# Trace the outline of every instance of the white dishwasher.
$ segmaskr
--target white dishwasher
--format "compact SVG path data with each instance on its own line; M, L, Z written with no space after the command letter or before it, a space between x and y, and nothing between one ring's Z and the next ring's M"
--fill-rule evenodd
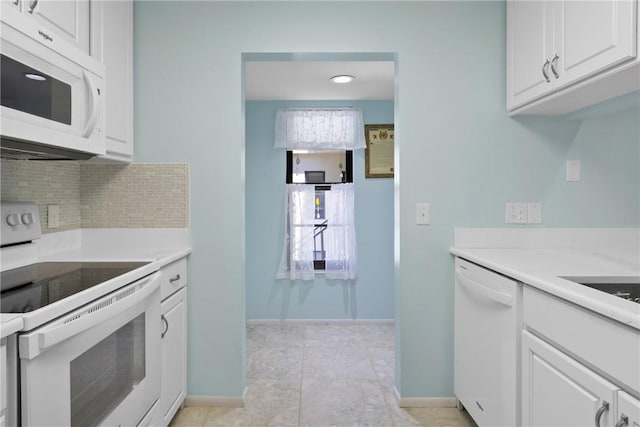
M454 393L461 403L480 427L520 426L520 334L522 326L521 312L522 296L522 286L514 280L460 258L455 259L455 309L454 366Z

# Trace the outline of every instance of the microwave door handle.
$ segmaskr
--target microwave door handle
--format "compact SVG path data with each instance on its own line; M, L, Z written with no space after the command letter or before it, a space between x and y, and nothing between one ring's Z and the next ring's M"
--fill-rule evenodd
M83 137L88 138L93 131L96 125L98 117L99 111L99 97L98 90L95 85L93 81L85 70L83 68L82 73L83 79L87 87L89 95L89 104L90 108L88 118L86 122L85 126L82 132Z
M146 279L147 283L144 288L127 297L125 297L111 304L87 314L67 323L46 328L37 334L38 338L38 350L33 355L29 353L28 358L32 358L44 350L105 321L110 318L119 314L134 306L142 301L159 288L159 280L162 274L158 272ZM99 300L89 305L99 307L105 300ZM116 291L104 299L112 298L120 291Z

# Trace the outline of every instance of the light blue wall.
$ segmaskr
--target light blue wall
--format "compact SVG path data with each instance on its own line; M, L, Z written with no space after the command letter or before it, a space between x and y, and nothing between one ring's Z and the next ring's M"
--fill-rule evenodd
M396 383L402 397L452 396L453 264L448 251L455 226L503 226L505 201L543 201L545 226L638 226L638 143L637 109L583 122L548 118L509 118L505 111L505 2L332 2L330 8L326 2L182 2L141 1L135 3L135 159L141 162L189 162L191 166L191 219L193 250L189 268L189 395L241 396L245 385L245 241L244 106L242 90L242 52L393 52L398 58L395 112L396 158L394 233L394 279L396 311ZM584 181L570 185L561 180L565 161L576 156L582 160ZM415 226L416 202L431 202L431 226Z
M313 282L275 280L275 273L280 261L284 230L285 150L273 148L273 143L276 109L287 107L334 107L351 106L361 108L365 124L393 124L394 101L311 101L286 102L252 101L246 103L246 309L248 319L302 318L307 319L390 319L394 318L393 254L393 179L364 179L364 150L355 150L353 159L355 196L355 216L359 270L359 276L355 283L327 281L320 277Z

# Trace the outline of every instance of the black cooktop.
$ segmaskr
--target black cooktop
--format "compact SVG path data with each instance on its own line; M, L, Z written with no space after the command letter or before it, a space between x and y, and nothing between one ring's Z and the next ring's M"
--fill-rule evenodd
M0 299L0 313L26 313L53 303L138 268L149 263L147 262L51 262L34 264L1 272L0 281L1 290Z

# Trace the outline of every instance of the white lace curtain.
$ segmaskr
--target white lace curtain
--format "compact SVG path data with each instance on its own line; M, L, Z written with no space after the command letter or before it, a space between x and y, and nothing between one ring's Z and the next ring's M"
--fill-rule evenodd
M339 149L350 150L366 148L362 110L355 108L314 108L310 109L290 108L276 110L275 137L274 147L278 148L314 150L332 150Z
M285 235L280 265L277 275L278 279L303 280L314 280L314 239L319 231L324 233L325 278L347 280L356 278L358 270L354 218L354 187L352 183L331 184L331 189L324 192L325 219L316 219L316 192L315 185L297 184L288 184L285 200ZM326 228L321 226L326 222Z

